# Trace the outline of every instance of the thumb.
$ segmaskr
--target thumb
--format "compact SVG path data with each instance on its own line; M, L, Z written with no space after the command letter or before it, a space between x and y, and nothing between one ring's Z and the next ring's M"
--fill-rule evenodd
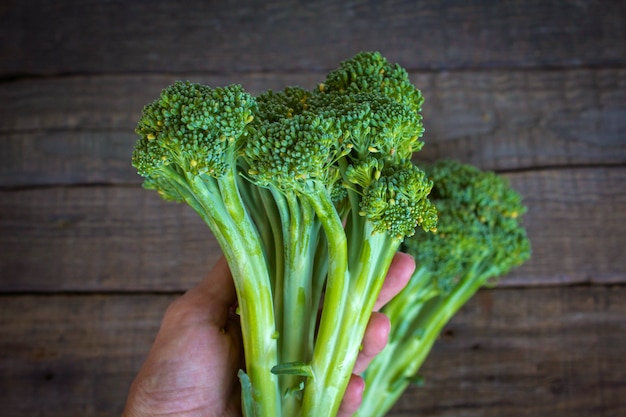
M192 311L202 311L204 316L210 320L219 323L225 323L228 319L230 309L234 306L237 300L236 292L231 272L225 259L222 255L212 269L200 283L186 292L179 301Z
M203 297L212 302L218 304L223 307L230 307L236 303L237 297L232 275L225 257L222 255L212 269L202 281L194 288L190 291L197 292L199 296Z

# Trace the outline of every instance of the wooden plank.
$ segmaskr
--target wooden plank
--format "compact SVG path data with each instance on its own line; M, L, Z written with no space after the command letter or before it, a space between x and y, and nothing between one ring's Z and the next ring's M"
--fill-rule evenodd
M426 146L418 156L430 159L449 157L460 159L488 169L502 170L534 167L624 163L626 159L626 71L584 71L462 73L458 74L446 73L431 75L429 79L418 80L417 85L425 91L424 118Z
M161 201L155 192L146 191L136 187L69 187L0 192L0 291L93 291L174 290L187 288L203 276L217 258L220 251L208 229L191 209L184 205ZM534 250L533 259L500 282L504 286L523 286L586 283L623 283L626 276L626 262L623 256L623 238L626 234L626 168L599 168L592 169L534 171L520 172L509 175L513 185L524 197L529 209L525 221Z
M0 135L3 150L0 154L0 187L88 184L141 184L141 178L131 163L133 148L137 137L132 129L125 131L107 130L36 131L29 133L17 133L4 136Z
M542 166L626 164L626 70L575 70L558 72L464 72L433 74L417 73L412 75L414 83L422 90L426 100L424 107L425 139L427 143L419 157L425 159L445 157L456 158L490 169L513 169ZM27 80L0 85L0 113L6 115L0 121L0 139L4 152L0 152L0 187L84 183L140 183L129 161L135 139L133 131L143 106L158 96L160 90L174 81L177 76L99 76ZM280 89L287 85L301 85L309 89L321 80L319 74L257 74L222 76L203 76L191 74L182 78L213 85L225 85L239 81L254 95L269 88Z
M412 1L376 2L361 0L347 3L328 0L312 3L295 3L282 0L265 1L262 5L252 0L236 2L161 2L157 5L150 1L98 3L69 0L59 1L40 0L25 2L11 2L3 7L0 22L3 31L0 46L0 75L123 72L170 72L203 71L220 73L250 71L293 71L334 68L338 62L361 50L379 50L411 69L489 68L624 65L626 54L624 20L626 16L624 2L587 1L582 3L572 0L557 3L534 0L495 3L483 0L443 2L416 2Z
M37 189L20 192L3 193L0 204L0 286L1 290L32 291L148 290L161 291L179 290L191 286L205 275L218 258L220 251L208 228L188 205L164 202L155 192L149 192L140 188L94 187L84 188Z
M626 260L624 256L624 237L626 233L626 168L609 169L582 169L530 172L523 172L509 175L513 187L520 192L528 209L524 219L533 248L532 259L502 280L501 285L530 285L578 283L609 283L622 282L626 273Z
M390 417L425 415L436 417L469 416L486 416L617 417L626 414L626 368L623 357L626 340L626 306L623 302L626 292L625 287L560 287L543 289L518 289L481 291L448 325L423 368L426 384L423 388L411 388L390 413ZM115 296L84 295L80 296L3 296L0 305L0 400L3 405L3 417L18 417L40 415L64 417L119 416L131 381L146 355L165 309L172 299L173 295L137 295Z
M95 296L37 297L3 296L0 305L0 392L4 417L14 417L31 415L91 417L120 416L130 383L143 361L160 323L160 318L174 296Z
M288 74L279 72L266 74L258 73L215 75L191 73L164 75L143 74L139 75L106 75L76 76L24 79L0 84L0 109L5 116L0 121L0 132L16 132L38 130L133 130L141 113L143 106L157 98L161 90L177 80L188 80L213 86L222 86L234 83L242 84L253 95L268 89L281 89L288 85L305 84L307 88L311 88L323 79L323 75L310 72L305 74Z

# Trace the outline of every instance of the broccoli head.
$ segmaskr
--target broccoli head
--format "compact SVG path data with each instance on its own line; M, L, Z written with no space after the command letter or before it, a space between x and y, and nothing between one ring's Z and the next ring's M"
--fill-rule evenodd
M179 170L196 175L205 174L218 178L232 167L236 153L247 133L246 126L253 120L256 104L255 100L238 85L214 88L189 82L179 81L163 90L159 98L144 108L136 130L140 138L136 144L132 161L140 175L149 177L163 167L172 165Z
M340 67L328 74L325 82L319 86L319 90L330 93L339 92L351 94L367 92L380 93L394 100L407 106L417 113L421 111L423 100L422 94L411 82L405 69L398 64L391 64L378 52L362 52L341 63Z
M520 226L520 219L526 210L520 195L512 188L506 178L493 172L480 170L476 167L451 160L440 160L424 168L434 185L430 197L439 212L439 220L436 233L418 233L403 243L404 250L414 256L417 264L430 270L437 279L441 288L451 289L461 276L476 265L485 268L484 272L496 276L500 276L527 260L530 255L530 246L524 228Z

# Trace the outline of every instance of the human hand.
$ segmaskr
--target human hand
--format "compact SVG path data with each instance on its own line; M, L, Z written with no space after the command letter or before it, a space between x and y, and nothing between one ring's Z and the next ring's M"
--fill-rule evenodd
M131 386L123 417L147 417L168 416L191 417L241 417L241 398L240 385L237 373L243 366L243 349L239 321L233 309L236 302L235 288L225 259L221 258L206 278L196 287L188 291L167 309L157 336L146 360ZM364 335L363 348L359 354L337 417L348 417L355 413L360 404L364 387L363 379L358 374L364 371L370 362L386 345L390 326L388 318L377 311L406 285L415 267L412 257L398 252L394 258Z

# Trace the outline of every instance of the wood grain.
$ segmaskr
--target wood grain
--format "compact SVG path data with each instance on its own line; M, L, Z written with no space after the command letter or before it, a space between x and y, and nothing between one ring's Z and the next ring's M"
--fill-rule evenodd
M181 290L187 288L202 277L219 256L219 247L200 218L186 205L161 201L155 192L137 187L81 187L32 189L0 192L0 278L0 291L84 291ZM626 282L626 261L623 256L623 237L626 233L626 169L622 168L577 169L521 172L509 175L513 186L522 194L529 209L524 221L533 246L533 256L529 262L502 280L501 285L523 286L557 284Z
M34 1L5 3L0 11L0 26L5 28L0 46L0 75L85 73L172 72L198 71L217 72L326 70L361 50L378 50L411 69L495 68L624 65L626 55L624 19L626 8L623 1L550 2L531 0L519 2L494 2L482 0L441 2L388 1L384 2L364 1L340 2L329 0L314 2L294 2L275 0L259 3L252 0L240 1L235 7L229 2L206 2L199 0L180 2L99 2L38 0Z
M165 202L154 192L149 192L140 188L104 187L38 189L20 192L8 192L1 197L0 222L0 254L0 288L5 291L81 291L148 290L161 291L180 290L191 286L205 275L221 253L208 228L194 211L186 205Z
M146 354L169 302L204 276L221 252L208 229L188 206L162 202L155 193L139 189L140 180L129 162L135 138L133 131L143 106L176 78L217 86L239 82L253 94L290 85L313 87L341 61L362 50L377 50L406 68L425 97L426 144L420 159L450 157L506 173L529 207L525 220L534 250L532 260L503 279L495 290L482 290L447 327L423 370L427 386L408 389L389 417L427 416L432 417L623 417L626 413L626 304L626 259L623 252L626 220L626 2L597 0L443 1L238 1L4 0L0 4L0 400L2 417L119 417L131 381Z
M626 271L626 260L624 256L624 237L626 233L626 172L625 168L605 169L588 169L551 170L522 172L509 175L512 186L520 192L528 209L524 219L533 248L532 259L502 280L501 285L526 285L623 282Z
M3 297L0 306L0 401L3 405L2 416L11 417L37 415L73 417L86 416L120 416L131 381L141 365L154 338L162 316L173 296L148 296L118 297L113 296L19 297Z
M423 92L426 102L423 108L426 146L418 155L421 159L455 158L489 169L506 170L524 168L555 166L624 164L626 159L626 70L574 70L555 72L463 72L434 74L412 73L412 80ZM179 77L177 76L114 76L72 77L22 81L0 85L0 112L6 116L0 119L0 142L4 150L0 155L0 186L8 187L42 185L103 183L112 184L138 184L140 180L129 162L136 137L133 131L143 106L156 98L161 90ZM223 76L205 76L189 74L183 78L216 86L239 82L254 94L269 89L281 89L288 84L311 88L322 79L319 74L254 74Z
M626 372L622 364L626 332L626 305L622 302L626 294L625 287L560 287L545 289L481 291L448 325L422 370L426 383L424 388L410 388L389 415L395 417L426 415L435 417L482 416L618 417L626 414ZM0 304L0 395L4 417L38 416L43 409L47 417L119 416L131 381L146 355L167 306L175 295L57 296L36 296L2 297Z

